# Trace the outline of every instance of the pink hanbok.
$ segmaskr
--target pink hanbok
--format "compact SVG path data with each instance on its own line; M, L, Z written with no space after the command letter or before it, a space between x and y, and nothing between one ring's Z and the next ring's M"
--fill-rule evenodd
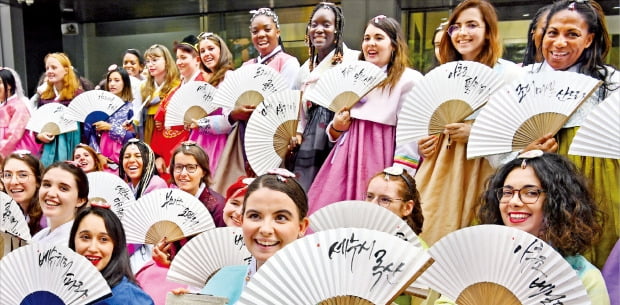
M7 156L17 150L27 150L38 157L41 148L41 144L37 144L31 131L25 129L31 115L27 105L17 95L13 95L8 99L6 103L0 105L0 155Z
M341 134L314 180L308 192L309 202L309 215L319 209L332 203L344 200L363 200L369 179L375 174L392 165L394 156L396 128L398 113L406 96L417 82L422 78L422 74L412 69L406 69L397 84L392 88L374 89L352 108L350 112L352 120L349 130Z

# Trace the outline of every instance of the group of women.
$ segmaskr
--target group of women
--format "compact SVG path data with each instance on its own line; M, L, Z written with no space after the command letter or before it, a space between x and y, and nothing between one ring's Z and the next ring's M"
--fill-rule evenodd
M301 67L296 58L286 53L281 43L279 18L273 10L262 8L252 12L249 31L260 56L243 64L266 64L282 74L293 89L308 90L332 67L362 59L385 70L387 78L351 108L344 108L335 113L310 101L302 100L297 136L290 140L294 158L289 171L281 170L262 175L250 183L244 176L255 176L247 164L231 157L237 138L243 139L245 124L256 107L243 104L232 109L221 108L189 125L165 128L166 107L179 88L191 81L202 81L218 87L234 69L231 53L222 38L212 32L189 36L174 45L176 64L169 49L155 43L142 54L132 48L123 55L123 67L110 66L103 87L127 103L108 119L66 134L33 133L24 129L31 113L15 72L0 68L0 98L2 174L3 189L21 206L35 241L66 243L91 260L113 287L125 287L115 295L135 294L163 305L165 273L181 243L161 242L150 249L126 244L122 228L106 208L86 206L88 187L84 172L107 170L126 180L136 199L155 189L176 187L202 200L218 226L242 226L246 245L254 257L249 267L221 271L222 282L208 284L204 292L236 298L253 273L279 249L305 234L310 214L331 203L344 200L367 200L386 207L404 219L429 246L450 232L480 222L518 227L552 244L578 272L594 304L610 304L599 268L603 266L620 233L619 160L567 155L568 148L577 129L589 111L618 88L620 77L614 68L603 63L611 45L604 14L597 2L562 0L539 10L530 28L530 45L523 66L501 59L502 47L495 8L486 0L465 0L454 9L447 23L438 29L436 42L438 63L464 60L480 62L496 71L505 84L523 74L551 70L565 70L583 73L604 83L556 135L547 135L531 143L517 158L516 154L467 160L466 146L476 112L464 121L448 124L440 135L428 136L399 147L395 142L396 127L405 98L424 76L410 67L407 44L397 20L380 14L366 22L361 51L349 49L343 42L344 18L341 8L325 1L314 6L306 31L310 57ZM46 78L39 90L39 104L68 103L83 91L67 56L54 52L45 57ZM399 299L399 305L420 301ZM98 244L84 250L84 243ZM139 282L146 294L134 285Z

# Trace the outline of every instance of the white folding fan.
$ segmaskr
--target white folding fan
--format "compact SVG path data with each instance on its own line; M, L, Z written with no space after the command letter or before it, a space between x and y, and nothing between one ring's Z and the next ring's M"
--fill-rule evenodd
M424 250L388 233L360 228L340 228L317 232L297 240L278 251L261 266L248 283L240 297L237 305L262 304L276 305L286 304L388 304L395 298L432 263L432 259Z
M381 231L398 237L413 244L415 247L423 247L420 241L415 233L406 222L391 211L378 205L363 201L353 200L336 202L328 205L314 212L310 217L310 228L315 232L338 228L363 228Z
M106 281L94 265L83 256L65 246L53 245L42 243L35 243L18 248L7 255L0 261L0 305L29 304L76 304L90 304L107 297L111 296L111 291Z
M179 189L158 189L147 194L141 197L128 207L125 211L125 215L122 220L125 230L128 243L137 243L156 244L165 236L169 242L216 228L210 213L204 205L195 197L190 194Z
M536 237L520 229L497 225L479 225L458 230L447 235L432 246L428 251L435 261L418 280L429 283L431 288L461 305L471 305L520 304L524 305L547 304L581 305L590 303L587 293L577 274L565 259L548 244Z
M7 194L3 192L0 192L0 215L2 215L0 223L0 231L4 231L27 241L31 240L30 230L26 221L26 219L19 205Z
M71 120L64 117L64 112L66 111L67 107L59 103L48 103L36 109L32 114L27 124L26 129L39 133L44 132L48 132L53 135L57 135L77 130L78 129L78 125L75 120Z
M548 71L537 73L527 73L521 78L492 94L490 100L481 111L472 126L467 148L467 157L471 159L482 156L521 150L535 140L548 133L555 134L562 126L570 116L598 87L602 82L586 75L574 72L562 71Z
M363 61L355 61L338 65L325 72L313 87L304 92L303 96L304 100L308 100L336 112L340 111L344 107L349 109L363 97L385 79L387 75L381 68L369 62Z
M67 119L74 120L91 124L100 121L104 121L126 103L118 96L108 91L102 90L90 90L78 95L72 100L64 114Z
M171 97L166 109L166 114L164 122L166 127L177 126L192 123L193 119L199 119L205 117L219 107L213 103L214 96L217 89L208 83L201 81L191 81L181 86Z
M258 64L251 64L249 65L244 65L226 75L226 80L219 85L213 100L215 104L232 110L237 105L257 105L270 95L290 87L278 71L266 65Z
M118 176L111 173L100 171L96 171L87 174L89 185L89 203L95 202L110 205L110 209L122 220L124 216L125 212L129 205L135 202L133 193L125 181L124 181Z
M403 105L397 125L396 140L398 144L402 144L417 140L422 137L442 132L446 124L461 122L488 101L490 94L499 88L502 82L500 75L484 64L471 61L454 61L436 67L425 75L421 82L416 85L407 96Z
M245 245L241 228L235 227L222 227L207 231L199 234L186 243L177 254L174 259L167 274L168 280L196 287L203 287L211 276L224 266L247 264L251 256Z
M593 109L588 115L575 135L569 148L568 154L575 155L620 159L620 92L616 91Z
M245 149L249 164L257 175L265 173L270 169L279 167L288 152L288 148L291 138L296 135L299 111L300 99L300 91L287 89L283 91L269 96L260 104L256 108L248 121L245 133Z

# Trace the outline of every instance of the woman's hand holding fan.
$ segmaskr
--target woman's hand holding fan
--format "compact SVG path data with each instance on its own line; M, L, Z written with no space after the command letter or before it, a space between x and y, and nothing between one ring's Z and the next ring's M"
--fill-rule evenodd
M55 139L55 135L49 132L42 132L37 134L36 138L43 143L49 143Z
M438 137L435 135L429 135L419 139L417 143L418 145L420 154L425 158L429 158L434 155L434 154L437 150L438 143Z
M449 137L450 141L453 141L461 143L467 143L470 134L471 128L471 124L467 123L452 123L446 125L443 133Z

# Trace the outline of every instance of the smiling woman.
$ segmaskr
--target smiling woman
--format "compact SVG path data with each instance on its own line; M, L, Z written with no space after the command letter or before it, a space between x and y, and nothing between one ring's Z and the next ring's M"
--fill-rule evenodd
M577 273L588 293L593 304L609 304L609 297L600 271L581 255L600 238L602 231L601 220L602 214L584 177L568 159L560 155L534 150L523 154L503 166L490 178L486 189L481 198L483 202L477 214L481 224L498 224L518 228L538 237L554 247L569 263Z
M51 164L45 171L42 176L41 186L39 190L39 201L43 214L48 219L48 227L38 232L32 239L37 242L61 245L67 245L69 238L69 233L77 212L85 207L88 198L89 186L87 177L83 170L71 163L61 161Z
M362 52L360 59L373 64L385 71L387 77L350 109L343 108L326 127L329 140L335 144L308 191L311 205L309 214L331 203L346 200L363 200L367 182L376 173L387 167L392 165L395 151L396 124L398 120L398 114L408 94L423 77L421 73L409 67L408 48L399 23L391 17L381 15L368 20L362 40Z
M307 217L308 205L308 200L304 190L296 180L294 174L284 169L276 169L255 179L248 187L242 210L242 228L245 245L252 255L250 265L225 266L218 271L207 283L200 293L228 297L228 304L235 304L246 284L263 264L278 251L297 239L304 236L310 222ZM187 293L187 289L179 289L172 292L178 294Z
M198 198L207 208L211 214L217 227L221 227L226 226L222 216L224 204L224 197L210 188L212 183L211 176L211 171L209 165L209 157L202 148L192 141L186 141L176 148L172 155L172 161L170 165L169 172L173 178L172 183L182 190Z
M130 266L126 245L125 233L121 222L115 214L107 207L86 207L77 215L71 230L69 242L69 248L86 257L101 273L112 290L112 296L94 305L118 305L122 304L135 305L146 305L153 304L152 300L137 284Z
M38 193L41 182L41 174L43 171L43 166L36 157L27 151L18 151L8 155L2 164L2 182L6 193L18 203L27 220L31 235L33 235L46 226L46 221L42 214L41 208L38 202Z

